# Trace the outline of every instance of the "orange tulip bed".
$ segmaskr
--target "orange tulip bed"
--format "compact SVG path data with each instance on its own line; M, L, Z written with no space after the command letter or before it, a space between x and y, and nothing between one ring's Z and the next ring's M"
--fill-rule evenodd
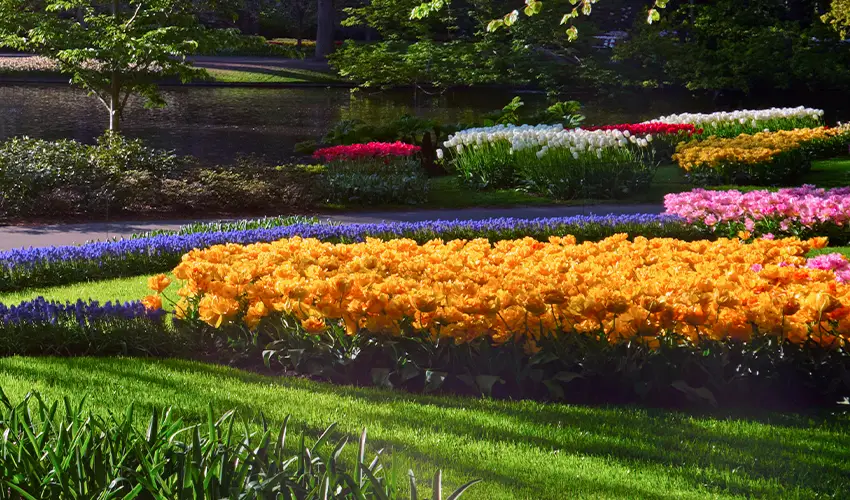
M187 253L173 274L184 283L177 293L176 315L187 323L202 324L217 339L246 339L266 347L264 357L329 379L434 390L454 378L456 386L487 394L571 399L582 386L580 400L633 400L639 382L649 384L650 397L667 401L679 397L713 404L740 391L742 379L752 387L803 391L801 379L821 378L823 371L848 369L846 350L850 335L850 284L838 282L833 271L806 267L808 250L824 246L826 239L680 241L616 235L598 242L576 243L575 237L554 237L543 243L529 238L491 243L486 240L431 241L422 245L407 239L340 244L298 238L248 245L220 245ZM154 277L150 286L168 296L168 278ZM158 308L161 298L157 295L145 299L150 308ZM592 394L605 386L610 393L599 398ZM834 360L814 368L815 358Z

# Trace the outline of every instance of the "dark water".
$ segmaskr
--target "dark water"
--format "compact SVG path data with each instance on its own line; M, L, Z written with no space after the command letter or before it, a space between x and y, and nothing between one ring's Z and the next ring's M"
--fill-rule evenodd
M145 139L151 145L226 164L239 154L261 154L274 161L284 161L291 157L294 144L299 141L319 138L340 118L358 118L368 122L387 120L409 113L455 122L469 120L475 115L501 108L516 92L491 89L452 91L437 97L409 90L375 93L358 92L353 96L347 89L297 88L280 89L262 88L184 88L167 89L164 93L168 105L161 109L146 109L134 102L124 117L123 130L126 135ZM89 143L101 133L107 122L106 112L97 99L69 86L0 86L0 139L22 135L47 139L70 138ZM850 120L850 97L839 94L756 96L734 99L657 92L650 94L634 94L608 98L589 98L580 95L564 97L578 99L584 103L589 125L640 121L671 113L709 111L747 107L805 105L825 108L827 121ZM546 100L542 94L520 94L529 107L541 107Z

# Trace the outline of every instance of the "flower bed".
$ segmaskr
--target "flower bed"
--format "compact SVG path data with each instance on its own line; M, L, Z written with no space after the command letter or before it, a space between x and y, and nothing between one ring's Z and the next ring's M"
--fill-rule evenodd
M792 182L811 167L811 157L818 151L834 149L836 143L846 142L850 136L850 127L834 128L820 127L771 132L760 132L752 135L742 134L734 138L712 138L679 144L673 158L687 173L692 182L702 185L711 184L750 184L765 185Z
M363 144L341 145L317 150L313 156L323 161L326 169L323 175L324 190L328 203L374 205L399 204L417 204L427 201L428 185L424 170L414 155L421 151L420 147L400 142L390 143L373 142Z
M85 302L80 300L75 303L63 303L48 301L40 297L34 300L10 306L0 304L0 356L21 355L95 355L118 354L141 355L174 355L178 350L179 342L177 336L165 327L164 312L160 309L150 309L138 301L121 304L108 302L101 304L95 301Z
M443 145L451 152L455 170L464 183L480 188L521 187L558 199L585 198L616 198L646 188L653 177L655 166L649 146L653 139L652 134L636 135L618 130L601 130L591 131L580 129L565 130L559 125L517 126L501 126L467 129L451 136Z
M622 124L588 127L582 127L583 129L591 131L597 130L610 131L617 130L623 132L629 132L631 135L642 136L652 141L652 147L655 151L655 156L659 158L667 158L671 157L675 150L677 144L694 136L698 136L703 133L703 129L697 129L693 124L671 124L656 122L650 123L628 124Z
M826 241L758 240L748 245L739 240L720 239L714 242L639 238L628 242L626 235L617 235L595 243L576 244L575 237L553 237L546 244L529 238L491 243L485 240L432 241L421 245L406 239L348 244L324 243L314 239L291 238L271 243L219 246L189 252L173 273L187 284L180 292L184 309L217 328L227 321L243 322L251 329L276 311L297 317L306 330L319 333L327 328L326 321L343 321L350 335L362 330L404 336L407 325L436 337L449 337L460 343L486 336L497 343L523 338L529 342L546 336L569 334L602 334L613 342L641 340L651 342L668 333L678 334L683 342L697 343L702 339L747 341L760 334L800 343L812 341L831 346L850 339L850 286L836 286L836 273L805 267L807 250Z
M362 241L367 237L386 239L409 238L422 242L436 238L485 238L496 240L530 236L541 240L553 235L575 234L580 240L600 239L619 232L690 239L702 238L706 234L672 216L639 214L619 216L583 216L526 220L506 218L477 221L429 221L410 223L356 224L340 225L318 224L300 224L262 229L170 235L91 243L78 246L60 246L0 251L0 291L49 286L83 281L141 275L168 270L176 265L183 254L193 249L226 243L246 244L272 241L297 236L325 241L346 242Z
M506 241L434 241L420 245L410 240L376 241L354 244L332 244L296 238L248 246L228 245L190 252L173 273L185 282L178 292L177 314L190 324L204 324L214 338L263 350L263 356L309 374L348 383L370 383L425 391L441 389L492 395L603 402L644 401L666 405L687 399L709 404L748 403L758 394L758 405L773 400L831 403L836 396L850 394L850 384L832 383L850 364L846 346L850 336L850 285L838 282L838 265L804 258L809 248L823 246L825 240L692 241L637 238L633 243L620 234L597 243L576 244L572 237L554 238L545 243L529 239ZM154 289L162 291L169 283L156 280Z
M793 108L774 108L759 110L741 110L729 112L701 113L686 113L663 116L645 123L688 124L703 129L705 136L734 137L744 133L750 134L764 131L791 130L799 128L812 128L822 125L823 110L801 107Z
M327 162L343 160L341 161L346 161L379 158L383 159L387 159L398 157L409 157L421 151L421 147L401 142L390 143L374 142L369 143L346 145L340 145L317 150L314 154L314 158Z
M850 233L847 228L850 223L850 187L827 190L808 185L797 188L781 189L775 192L764 190L741 192L736 190L720 191L697 189L690 192L672 193L665 196L665 209L668 214L678 216L689 222L718 235L731 237L742 231L749 231L756 237L809 236L828 236L832 244L843 245L850 243Z

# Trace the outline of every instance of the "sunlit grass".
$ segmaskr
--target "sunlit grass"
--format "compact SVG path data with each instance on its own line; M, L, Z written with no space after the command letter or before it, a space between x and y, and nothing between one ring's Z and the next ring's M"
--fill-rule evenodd
M283 68L274 70L264 71L232 70L206 68L213 81L227 83L329 83L342 81L338 76L332 73L328 73L303 69L291 68Z
M714 418L626 407L590 407L422 395L332 385L285 377L266 377L218 366L174 360L59 358L8 358L0 360L0 387L16 402L32 389L53 400L69 394L77 398L87 395L87 407L98 413L123 412L134 402L141 420L150 409L168 406L190 422L202 421L209 403L217 413L235 408L243 415L264 415L274 428L288 415L314 433L336 421L342 434L354 436L366 426L371 446L386 448L393 471L411 468L422 478L441 467L450 487L472 478L484 479L463 498L477 499L652 498L783 498L840 497L850 489L850 427L847 417L804 415L770 415L757 418Z

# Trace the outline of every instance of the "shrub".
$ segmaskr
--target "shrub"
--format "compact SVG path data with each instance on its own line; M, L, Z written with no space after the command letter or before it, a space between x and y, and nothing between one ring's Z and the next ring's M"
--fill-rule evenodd
M656 166L649 145L653 139L652 135L638 136L618 130L603 130L589 131L581 129L565 130L560 125L552 126L524 126L499 126L464 130L452 136L443 144L453 154L453 165L461 181L477 188L491 188L525 186L530 190L559 199L584 198L617 198L646 188L653 177Z
M236 212L250 210L278 210L294 206L309 207L319 202L321 194L317 187L316 173L303 166L271 166L256 158L241 158L232 166L199 166L190 157L180 157L169 151L158 150L144 146L142 142L109 133L98 139L97 145L87 145L67 140L51 142L26 138L7 141L0 149L0 214L19 217L64 215L88 213L153 212Z
M361 434L356 457L352 459L345 454L348 437L334 442L335 425L331 425L311 444L306 444L306 435L292 443L288 416L279 427L271 428L264 416L254 420L238 421L233 410L217 417L209 406L206 422L193 425L180 419L170 410L152 410L146 428L137 428L134 406L130 406L122 416L113 414L105 418L85 412L81 403L75 407L66 396L60 411L58 403L48 404L36 392L15 405L0 391L0 484L0 491L22 498L78 498L83 491L86 498L221 498L378 499L402 498L398 486L389 483L378 454L367 462L366 431ZM462 485L450 498L457 498L478 480ZM439 471L435 479L435 491L441 484ZM411 471L410 485L415 488Z
M341 242L362 241L368 237L384 239L409 238L422 242L437 238L487 238L493 241L530 236L542 240L552 236L575 235L580 241L601 239L622 232L659 237L672 237L689 240L705 238L708 234L674 217L638 214L634 215L582 216L528 220L507 218L478 221L430 221L407 223L329 225L325 224L295 224L281 227L276 222L287 223L287 218L272 222L271 226L254 229L232 230L227 226L223 232L188 232L176 235L156 235L135 239L88 243L83 245L19 249L0 251L0 291L6 291L152 273L167 270L179 263L183 254L194 248L204 248L215 244L268 242L295 236L317 238L321 240Z
M49 141L26 138L13 138L0 145L0 210L9 215L51 215L104 210L108 207L118 211L127 206L138 205L140 197L147 196L145 189L152 189L151 179L159 175L171 174L185 167L184 160L169 152L145 147L139 140L128 140L116 135L108 133L99 139L97 145L86 145L71 140Z

